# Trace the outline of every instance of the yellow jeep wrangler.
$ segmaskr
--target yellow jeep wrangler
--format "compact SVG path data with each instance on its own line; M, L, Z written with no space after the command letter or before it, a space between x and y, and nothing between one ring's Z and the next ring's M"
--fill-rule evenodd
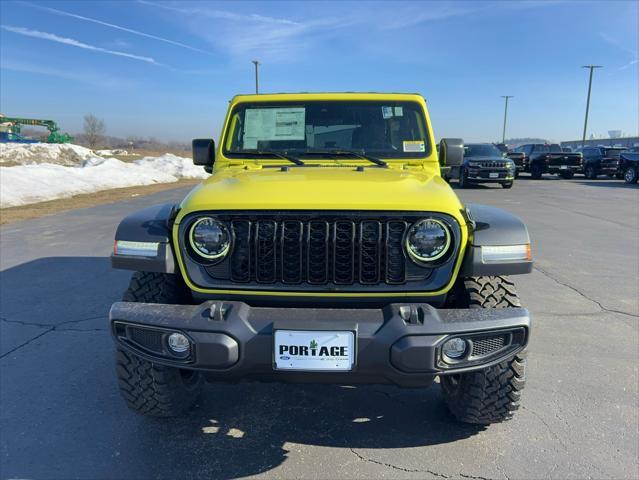
M530 318L507 275L530 273L532 266L529 235L521 220L499 209L475 204L463 205L440 174L442 168L461 165L464 145L460 139L443 139L437 150L425 100L416 94L348 93L237 95L231 102L217 147L212 139L193 140L193 161L212 174L179 203L146 208L123 219L116 232L112 267L135 271L123 299L110 308L110 326L117 348L117 372L121 393L132 410L151 416L175 416L194 406L204 380L218 382L252 379L288 382L382 383L408 387L426 387L439 377L448 409L461 421L485 424L509 419L518 407L525 378L524 351L530 336Z

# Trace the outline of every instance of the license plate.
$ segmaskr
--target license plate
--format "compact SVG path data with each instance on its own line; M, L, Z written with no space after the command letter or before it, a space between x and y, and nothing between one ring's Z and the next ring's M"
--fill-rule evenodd
M355 356L354 349L354 333L350 331L310 331L276 330L274 336L274 364L276 370L327 371L352 371Z
M499 173L489 173L489 178L499 178Z
M561 169L563 170L568 169L568 166L566 165L561 165L560 168Z

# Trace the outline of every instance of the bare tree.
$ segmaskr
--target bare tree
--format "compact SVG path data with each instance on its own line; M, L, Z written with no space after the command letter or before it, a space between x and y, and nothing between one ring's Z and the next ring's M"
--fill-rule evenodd
M106 128L103 120L98 118L92 114L88 114L84 116L84 132L85 136L90 148L94 148L101 142L106 131Z

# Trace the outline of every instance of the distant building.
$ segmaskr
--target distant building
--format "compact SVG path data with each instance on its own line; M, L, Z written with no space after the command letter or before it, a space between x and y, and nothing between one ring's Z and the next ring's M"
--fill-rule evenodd
M585 141L585 145L581 140L566 141L560 142L562 147L569 147L573 149L580 148L583 146L587 146L624 147L629 147L639 146L639 137L620 137L616 138L611 138L589 139Z

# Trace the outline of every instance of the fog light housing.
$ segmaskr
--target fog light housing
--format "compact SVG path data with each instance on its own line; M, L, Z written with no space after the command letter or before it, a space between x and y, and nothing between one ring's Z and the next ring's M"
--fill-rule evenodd
M467 350L467 342L460 338L456 337L448 340L443 344L442 348L442 352L444 356L444 359L449 358L447 359L457 360L463 357Z
M175 333L169 334L167 341L169 348L172 352L181 356L189 352L190 348L190 341L186 336L181 333Z

